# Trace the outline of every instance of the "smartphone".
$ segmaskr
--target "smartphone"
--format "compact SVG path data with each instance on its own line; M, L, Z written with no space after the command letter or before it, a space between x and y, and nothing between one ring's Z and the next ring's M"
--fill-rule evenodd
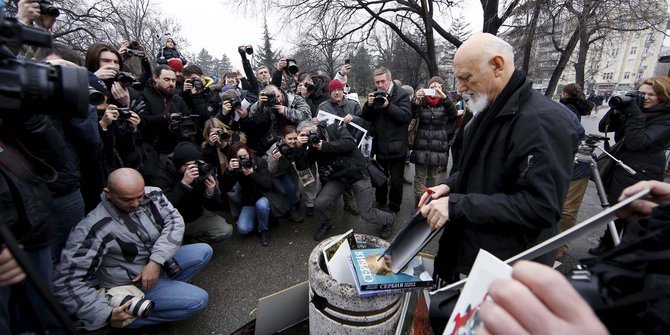
M430 96L431 97L435 96L436 92L435 89L423 89L423 91L426 96Z

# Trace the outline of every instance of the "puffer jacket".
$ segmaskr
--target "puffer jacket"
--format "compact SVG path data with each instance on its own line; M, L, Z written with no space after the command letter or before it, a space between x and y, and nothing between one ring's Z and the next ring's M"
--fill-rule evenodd
M436 166L447 165L449 156L449 141L453 134L453 130L457 117L457 110L450 100L446 99L434 107L429 106L424 102L421 104L413 104L413 110L414 116L419 118L419 123L416 136L414 149L410 157L410 162L420 165Z
M171 48L165 47L160 50L161 51L156 54L156 62L159 64L163 65L167 65L167 61L172 58L177 58L181 60L184 67L187 63L187 61L180 53L176 48Z

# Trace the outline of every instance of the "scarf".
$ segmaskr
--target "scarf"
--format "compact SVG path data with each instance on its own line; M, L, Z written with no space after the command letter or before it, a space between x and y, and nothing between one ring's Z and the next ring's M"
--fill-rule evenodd
M434 97L426 96L423 98L425 98L427 103L430 107L434 107L441 103L441 99L437 97Z

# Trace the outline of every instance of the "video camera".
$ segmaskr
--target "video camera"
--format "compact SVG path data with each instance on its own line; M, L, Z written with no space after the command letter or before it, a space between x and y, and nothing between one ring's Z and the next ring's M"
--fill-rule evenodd
M633 91L622 95L613 96L609 99L608 104L611 108L615 108L616 109L621 107L625 107L632 103L636 104L641 108L644 106L645 92Z
M65 114L70 117L77 117L86 118L88 114L89 101L88 86L88 72L83 68L56 66L24 59L18 59L6 46L15 46L19 47L24 44L39 47L49 48L52 43L50 34L41 30L20 23L14 18L4 18L4 9L0 7L0 80L3 84L0 88L0 118L8 118L38 114Z
M194 120L200 116L196 115L192 115L186 116L179 115L175 115L170 117L170 122L168 128L172 133L180 135L182 137L189 137L194 135L198 133L198 128Z

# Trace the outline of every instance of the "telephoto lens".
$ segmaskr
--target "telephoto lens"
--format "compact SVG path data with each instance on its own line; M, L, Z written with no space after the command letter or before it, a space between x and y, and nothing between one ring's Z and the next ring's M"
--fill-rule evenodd
M138 317L144 318L148 317L151 313L155 305L153 301L147 299L141 298L131 295L113 295L109 300L111 306L116 307L121 306L129 301L132 301L130 306L125 310L127 313Z
M163 267L167 275L171 278L172 278L179 274L182 270L177 261L173 258L170 259L165 261Z

